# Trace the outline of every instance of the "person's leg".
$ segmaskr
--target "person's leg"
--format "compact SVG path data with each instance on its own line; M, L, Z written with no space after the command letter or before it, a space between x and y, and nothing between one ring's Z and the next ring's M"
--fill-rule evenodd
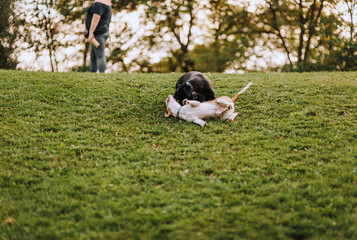
M95 50L95 54L97 59L97 64L99 71L99 72L104 73L106 69L106 65L105 48L105 42L108 37L109 34L108 33L104 34L95 36L100 45Z
M98 68L96 53L95 48L91 43L90 54L90 72L94 72L96 73Z

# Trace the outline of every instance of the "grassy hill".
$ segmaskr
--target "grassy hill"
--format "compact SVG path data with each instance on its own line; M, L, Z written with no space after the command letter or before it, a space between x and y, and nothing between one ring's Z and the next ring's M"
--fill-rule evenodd
M211 79L217 95L232 96L252 80L255 84L236 102L236 110L240 113L232 123L216 119L209 120L206 128L174 118L165 118L165 100L168 94L173 94L175 83L181 74L125 74L55 73L0 71L0 239L216 239L357 239L357 72L335 73L248 74L242 75L212 74Z

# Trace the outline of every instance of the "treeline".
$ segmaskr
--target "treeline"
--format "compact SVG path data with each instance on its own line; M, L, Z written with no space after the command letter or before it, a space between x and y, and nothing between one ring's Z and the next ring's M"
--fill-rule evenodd
M303 71L350 71L357 70L357 33L354 22L357 11L357 0L266 0L257 6L250 5L250 1L208 0L169 0L165 1L147 0L113 0L113 15L112 28L108 50L108 67L116 71L159 72L184 72L192 70L207 72L222 72L228 70L258 71L262 70ZM94 1L82 0L3 0L0 6L0 68L16 69L18 61L24 51L31 52L35 59L46 54L52 71L86 71L88 67L89 44L85 40L83 34L86 9ZM285 59L281 64L274 59L277 53ZM152 63L155 55L161 57L159 62ZM252 63L263 62L263 64L252 65Z

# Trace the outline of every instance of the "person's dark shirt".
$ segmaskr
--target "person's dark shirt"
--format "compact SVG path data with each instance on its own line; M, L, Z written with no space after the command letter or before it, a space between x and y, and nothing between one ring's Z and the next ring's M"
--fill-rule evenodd
M112 12L112 7L104 4L103 3L95 2L87 9L86 22L86 28L89 32L93 14L97 14L101 16L100 20L97 27L94 32L94 35L98 35L103 34L109 31L109 25L111 20Z

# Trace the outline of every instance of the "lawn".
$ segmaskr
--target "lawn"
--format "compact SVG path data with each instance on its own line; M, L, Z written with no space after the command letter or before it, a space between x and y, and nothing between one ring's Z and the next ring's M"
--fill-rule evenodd
M185 239L357 239L357 72L253 74L214 74L210 76L217 95L233 96L251 81L255 83L234 104L239 114L232 123L217 119L208 120L206 128L174 118L165 118L165 100L168 94L173 94L175 83L181 74L107 74L0 71L0 239Z

